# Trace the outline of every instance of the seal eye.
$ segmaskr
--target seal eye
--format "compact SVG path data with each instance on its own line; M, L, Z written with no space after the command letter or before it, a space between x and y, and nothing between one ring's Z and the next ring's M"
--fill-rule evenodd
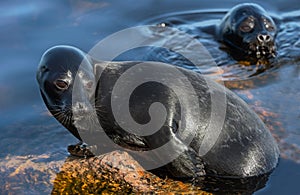
M62 80L56 80L54 83L57 88L57 89L61 90L65 90L68 89L69 86L68 83Z
M254 27L254 19L251 17L248 18L244 21L243 21L239 27L239 29L243 32L250 32Z
M40 71L43 72L49 71L48 70L48 69L46 65L44 65L40 67Z
M271 21L265 19L264 22L264 24L267 30L270 31L274 31L275 30L275 26L271 23L273 22L269 22Z
M254 24L252 23L247 22L243 22L240 26L239 29L243 32L249 32L254 28Z
M249 32L253 29L248 25L242 25L241 27L240 25L240 30L243 32Z

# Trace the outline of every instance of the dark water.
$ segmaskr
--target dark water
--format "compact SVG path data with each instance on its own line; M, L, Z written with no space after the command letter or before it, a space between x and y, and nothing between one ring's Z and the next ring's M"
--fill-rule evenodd
M150 0L138 1L134 0L122 1L87 1L83 0L55 1L0 1L0 50L1 54L0 63L0 151L0 184L1 188L0 193L5 193L9 191L13 193L30 194L49 193L51 189L51 182L47 185L41 182L29 181L20 177L13 177L26 169L22 166L29 165L35 171L53 170L54 174L58 171L59 166L68 155L65 147L78 141L70 134L49 115L41 99L35 79L35 72L42 53L49 47L60 44L74 45L84 50L88 51L99 41L110 34L129 27L143 24L167 21L170 16L178 20L183 19L184 23L176 26L192 33L194 28L218 21L226 10L238 3L233 0L224 2L220 0L208 1ZM278 141L282 157L278 167L272 174L265 188L260 190L255 194L300 194L300 189L298 185L300 177L300 65L300 35L300 6L298 0L277 0L269 3L265 1L253 1L261 5L281 20L280 31L278 38L280 44L279 51L279 67L249 80L246 75L252 70L245 70L231 60L226 61L228 56L217 49L215 58L217 62L224 65L224 72L216 76L223 76L226 85L233 90L248 103L263 119ZM211 51L218 47L218 43L212 40L210 36L206 35L199 39Z

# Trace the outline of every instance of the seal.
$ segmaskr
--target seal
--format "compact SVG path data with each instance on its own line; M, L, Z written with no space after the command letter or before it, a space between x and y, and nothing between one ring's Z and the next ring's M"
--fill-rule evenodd
M145 66L141 66L140 62L97 62L91 59L77 48L66 46L57 46L47 50L42 57L37 72L37 79L44 102L53 116L75 136L81 141L83 141L78 130L84 128L84 125L79 125L81 118L74 116L94 104L94 111L99 122L105 132L113 142L125 148L137 151L141 153L163 147L166 143L170 145L162 153L158 153L159 159L175 154L180 153L173 161L161 165L167 175L178 178L197 177L201 175L211 175L241 177L256 176L270 172L276 167L279 156L278 146L267 128L255 113L236 95L215 82L208 80L202 75L192 71L166 64L149 62ZM210 123L217 124L220 120L219 113L211 114L212 109L212 94L219 96L223 94L226 96L226 102L217 102L219 107L225 104L226 112L222 129L212 148L203 155L198 154L205 135L212 132L207 132ZM156 76L160 79L164 71L170 69L179 71L182 77L177 76L173 79L169 86L151 79L136 86L130 95L129 99L124 98L128 95L128 89L132 87L132 80L146 79L151 76ZM81 99L73 99L75 74L79 75L80 84L79 88L88 89L88 93L78 92ZM138 125L143 124L136 133L127 131L129 130L123 127L129 123L126 117L131 117ZM155 125L162 122L157 131L150 134L139 134L138 131L143 131L151 121ZM189 97L190 86L182 87L173 82L182 81L188 79L195 93L193 97ZM121 103L113 105L117 98L128 101L127 105ZM181 100L195 98L196 102L187 101L187 105L183 105ZM127 106L130 114L124 115L122 108ZM145 75L134 74L133 70L140 72L152 73ZM193 135L190 142L185 142L185 138ZM194 112L196 105L199 105L200 112ZM83 70L78 67L83 63L85 68ZM162 82L170 78L164 77ZM164 117L160 117L161 113L165 113ZM167 72L168 77L174 77ZM116 87L121 83L121 88ZM165 107L160 107L157 102Z
M234 7L225 15L217 29L217 34L220 41L224 43L231 54L236 60L248 60L252 62L256 62L260 60L267 60L276 57L276 47L275 38L277 33L276 24L268 13L260 6L256 4L248 3L243 3L245 4L240 4Z

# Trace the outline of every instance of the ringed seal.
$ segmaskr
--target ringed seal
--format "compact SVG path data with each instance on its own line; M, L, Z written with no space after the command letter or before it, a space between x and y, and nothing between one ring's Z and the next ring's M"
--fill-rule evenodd
M243 3L245 4L240 4L234 7L225 15L217 29L217 33L220 41L224 43L229 51L236 60L248 60L251 62L255 62L270 59L276 57L276 46L275 39L277 31L275 22L262 7L256 4L248 3Z
M176 178L196 177L200 175L211 175L239 177L247 177L260 175L272 171L277 165L279 154L278 147L270 132L256 114L236 95L213 81L213 88L208 87L206 78L200 74L181 68L165 64L146 64L152 68L175 68L187 77L195 91L201 115L195 115L191 112L183 112L183 107L180 103L180 98L172 88L157 82L151 81L139 85L132 93L129 100L129 109L131 117L139 124L145 124L155 118L153 114L156 110L151 110L152 103L159 102L165 106L166 118L159 130L150 135L139 135L125 131L116 120L112 105L114 87L126 72L140 62L96 62L92 60L83 52L76 48L68 46L57 46L47 50L42 57L37 72L37 79L43 99L47 107L54 117L78 139L83 141L77 128L80 119L74 116L74 111L78 113L93 105L99 122L108 136L117 144L130 149L134 149L141 152L158 148L166 143L172 142L165 154L158 154L158 156L166 156L178 151L184 151L174 161L162 166L168 175ZM219 119L218 114L210 115L211 109L211 93L220 94L225 92L226 98L226 114L220 135L211 149L203 156L199 155L199 148L206 132L207 127L210 122L217 123ZM82 93L82 99L72 100L72 92L74 85L75 74L81 74L82 88L92 91L87 93ZM186 133L182 127L182 118L192 125L193 129ZM192 140L188 145L183 141L182 134L193 134ZM181 88L179 92L183 98L188 98L185 92L192 89ZM82 62L86 67L85 71L78 73L79 67ZM193 105L189 105L188 110L194 110ZM133 79L138 79L138 75L134 75ZM160 73L155 71L154 75Z

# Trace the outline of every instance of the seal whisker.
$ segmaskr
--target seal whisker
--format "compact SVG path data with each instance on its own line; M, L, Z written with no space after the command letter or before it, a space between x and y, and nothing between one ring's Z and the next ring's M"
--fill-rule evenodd
M55 117L59 117L61 115L61 111L58 110L56 111L51 110L53 116Z
M67 123L68 124L72 123L72 117L70 116L68 116L66 121Z
M52 109L48 111L53 112L54 112L53 115L56 115L58 111L59 112L62 112L61 109Z
M65 121L66 116L62 113L59 113L56 117L61 121L62 121L63 124Z

